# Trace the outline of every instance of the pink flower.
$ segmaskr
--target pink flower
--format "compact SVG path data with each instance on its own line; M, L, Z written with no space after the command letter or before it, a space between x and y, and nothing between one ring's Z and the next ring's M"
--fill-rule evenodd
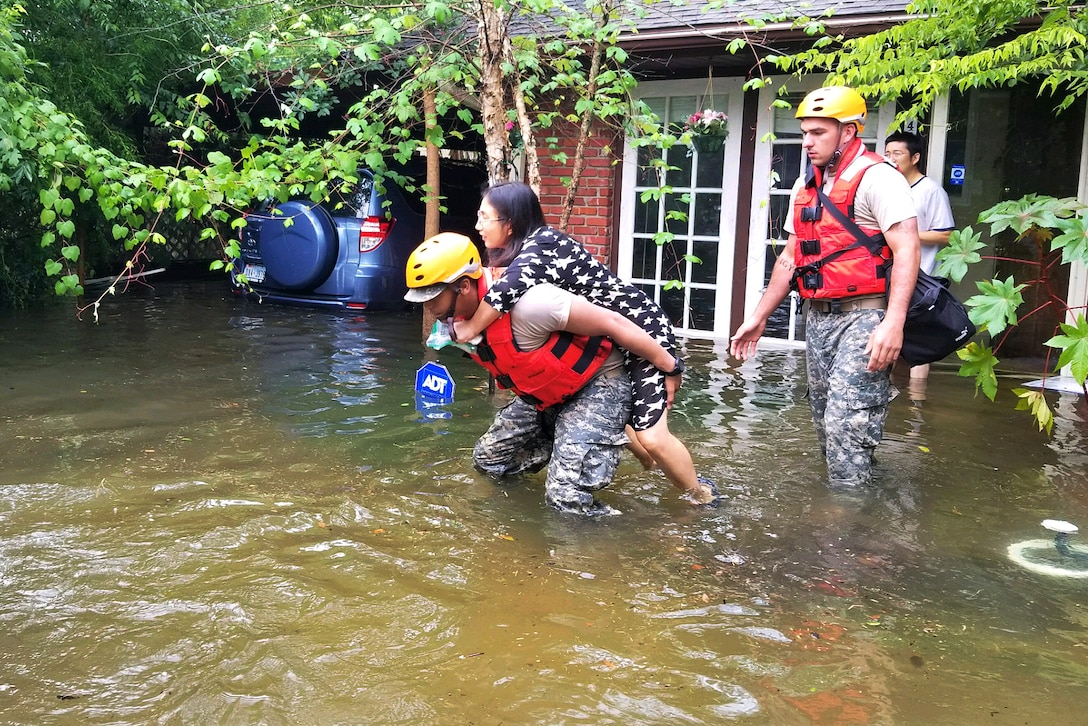
M688 130L695 134L722 136L728 134L728 116L722 112L710 109L706 109L692 114L688 120Z

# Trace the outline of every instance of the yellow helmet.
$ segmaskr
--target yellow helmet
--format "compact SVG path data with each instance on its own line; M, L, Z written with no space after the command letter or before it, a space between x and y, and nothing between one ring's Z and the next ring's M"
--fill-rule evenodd
M806 95L797 108L796 118L828 118L835 119L842 123L855 123L859 134L864 130L867 114L865 100L854 90L844 86L828 86L813 91Z
M450 284L465 276L475 279L482 275L482 266L479 252L471 239L464 235L450 232L444 232L433 236L421 243L409 256L406 267L406 283L409 289L404 297L406 301L424 303L439 295Z

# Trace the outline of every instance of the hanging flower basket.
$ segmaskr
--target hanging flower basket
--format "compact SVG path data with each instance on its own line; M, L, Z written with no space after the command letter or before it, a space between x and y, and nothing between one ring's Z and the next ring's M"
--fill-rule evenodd
M721 150L728 135L728 118L725 113L709 109L697 112L688 118L687 129L690 133L693 147L700 153L714 153Z
M692 140L692 144L696 151L702 154L710 154L715 153L722 149L727 138L727 135L693 135Z

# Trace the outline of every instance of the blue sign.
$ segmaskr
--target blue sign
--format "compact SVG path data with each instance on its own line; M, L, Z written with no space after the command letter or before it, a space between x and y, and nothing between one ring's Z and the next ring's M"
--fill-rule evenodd
M949 180L950 185L954 185L959 186L964 184L965 180L965 165L952 165Z
M451 403L454 399L455 384L449 371L442 365L436 362L427 362L417 371L415 387L417 398L429 403Z

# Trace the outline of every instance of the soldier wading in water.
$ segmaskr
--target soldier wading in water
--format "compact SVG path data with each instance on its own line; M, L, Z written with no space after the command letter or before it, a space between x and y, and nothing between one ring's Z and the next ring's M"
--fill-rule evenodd
M807 303L806 348L809 401L819 441L825 455L830 486L849 489L871 483L873 451L881 439L889 403L897 392L890 382L890 370L902 348L903 327L919 264L919 238L914 206L906 179L882 157L866 150L859 136L865 127L867 112L864 100L851 88L833 86L815 90L803 99L795 116L801 119L802 145L811 163L810 172L796 181L791 194L791 212L786 225L789 236L758 306L731 339L731 353L743 361L753 356L768 318L794 286ZM851 234L828 208L831 203L872 238L884 241L879 254L873 254Z

